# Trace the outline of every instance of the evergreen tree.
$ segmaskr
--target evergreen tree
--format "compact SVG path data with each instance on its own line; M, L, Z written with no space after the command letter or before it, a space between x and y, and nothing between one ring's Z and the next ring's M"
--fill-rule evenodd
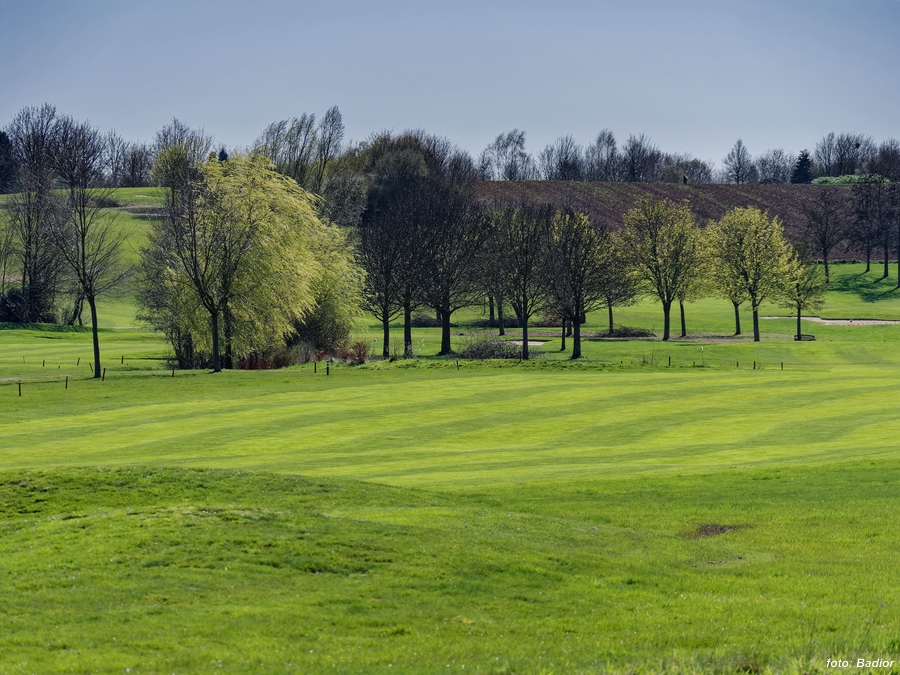
M809 151L805 149L800 154L794 166L791 177L790 182L794 184L809 184L812 180L812 160Z

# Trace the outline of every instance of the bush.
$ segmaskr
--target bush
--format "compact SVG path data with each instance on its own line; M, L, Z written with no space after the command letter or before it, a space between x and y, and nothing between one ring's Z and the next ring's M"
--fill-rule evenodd
M481 334L466 336L462 342L462 347L458 354L460 358L472 360L499 359L506 359L519 358L521 347L512 343L500 340L497 336Z
M440 328L442 324L440 320L432 316L422 315L421 314L412 318L410 323L411 327L418 328ZM456 327L459 325L451 322L450 327Z
M349 349L342 350L340 355L342 360L351 365L360 365L365 363L369 360L370 352L370 345L367 341L357 340L350 345Z
M614 327L613 332L605 331L599 334L603 337L630 338L642 338L653 337L655 336L654 332L649 330L640 328L623 326Z

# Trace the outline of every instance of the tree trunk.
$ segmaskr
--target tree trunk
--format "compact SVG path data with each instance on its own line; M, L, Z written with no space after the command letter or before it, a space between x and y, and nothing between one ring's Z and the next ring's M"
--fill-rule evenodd
M560 351L566 351L566 321L564 318L562 322L561 337L561 346Z
M866 247L866 268L865 273L869 273L871 268L871 255L872 251L871 247Z
M740 319L739 308L739 303L732 301L734 309L735 320L735 324L736 328L735 331L735 335L740 335L741 333Z
M894 288L900 288L900 221L898 221L898 226L897 249L897 253L898 275L897 286Z
M799 306L797 309L797 331L796 340L800 342L802 334L801 331L801 309Z
M383 316L382 324L383 332L383 343L382 358L387 361L390 357L390 335L389 316L385 313Z
M754 342L759 342L760 340L759 324L758 313L758 309L754 304L753 309L753 324Z
M505 336L505 330L503 309L503 305L502 300L498 299L497 307L497 311L499 330L499 336Z
M218 312L211 312L212 349L213 365L213 372L217 373L221 371L219 348Z
M609 336L612 337L614 332L613 309L612 304L608 304L608 309L609 331Z
M664 332L662 340L665 341L669 340L670 334L670 315L671 303L663 302L664 320Z
M679 301L680 308L681 330L681 338L687 337L684 305L682 301Z
M582 357L581 348L581 344L580 325L581 327L580 317L576 317L573 321L573 349L571 359L578 359Z
M413 354L413 349L411 333L411 311L412 313L411 303L407 302L404 305L404 358L412 358Z
M224 328L223 332L224 342L224 351L223 368L230 369L234 368L233 359L232 339L233 333L233 318L227 304L223 310L223 318Z
M879 280L888 278L889 274L889 243L886 237L885 239L883 249L884 249L883 266L883 276Z
M528 329L528 318L523 316L522 325L522 334L523 338L522 343L522 352L521 352L523 360L529 360Z
M93 378L101 378L101 373L100 350L99 345L98 322L95 299L93 296L88 296L87 299L91 312L92 336L93 343L94 369Z
M441 356L449 355L452 353L450 341L450 311L439 310L441 317L441 331L442 335L441 342L441 349L438 355Z
M826 252L823 256L825 274L825 278L826 284L829 283L830 279L829 272L829 266L828 261L827 254Z
M495 319L495 314L494 301L493 296L488 296L489 312L489 326Z

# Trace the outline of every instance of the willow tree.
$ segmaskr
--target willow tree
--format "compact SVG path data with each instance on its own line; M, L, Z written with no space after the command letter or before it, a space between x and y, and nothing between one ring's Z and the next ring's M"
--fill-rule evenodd
M211 158L196 171L182 175L168 198L164 218L157 222L142 255L142 287L140 299L144 314L153 325L165 329L166 324L180 324L196 346L210 353L214 373L225 367L232 367L238 357L282 346L297 322L315 311L323 296L320 288L327 279L334 285L333 267L343 268L350 285L340 292L344 303L356 304L360 278L342 234L315 217L313 198L292 180L270 169L266 159L238 157L222 162ZM324 294L334 303L334 293ZM205 326L197 320L205 316Z
M749 299L753 315L754 342L760 340L758 313L760 305L767 299L777 295L789 268L791 253L791 247L784 238L782 225L777 217L772 218L755 207L735 208L728 212L717 222L710 225L707 231L715 258L713 262L717 276L726 280L728 286Z
M626 215L620 236L624 245L623 253L640 280L661 302L664 315L663 341L670 338L670 309L676 300L687 297L701 273L704 253L700 231L687 204L677 204L667 199L641 198Z

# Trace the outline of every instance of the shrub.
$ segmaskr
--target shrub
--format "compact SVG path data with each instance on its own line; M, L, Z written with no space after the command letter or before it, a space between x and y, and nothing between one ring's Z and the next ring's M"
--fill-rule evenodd
M349 349L342 349L340 355L342 360L351 365L360 365L365 363L369 360L370 350L370 345L367 341L357 340L350 345Z
M618 326L613 328L613 332L605 331L599 334L603 337L632 338L640 338L653 337L655 336L654 332L646 329L633 327L622 326Z
M462 347L459 353L460 358L474 360L519 358L521 347L512 343L500 340L497 336L480 334L466 336L462 342Z

